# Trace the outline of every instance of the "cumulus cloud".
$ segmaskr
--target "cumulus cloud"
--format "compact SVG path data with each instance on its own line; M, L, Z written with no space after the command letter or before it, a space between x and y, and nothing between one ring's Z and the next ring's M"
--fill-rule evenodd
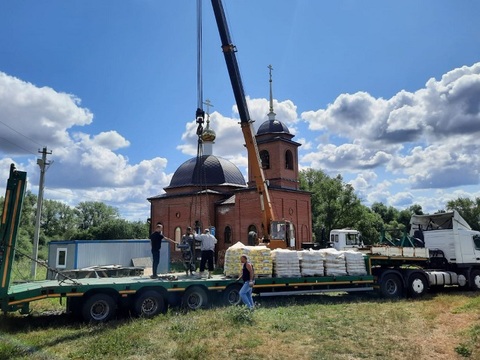
M354 94L341 94L325 109L303 112L300 117L307 123L310 130L330 139L335 136L344 140L337 144L320 145L313 151L305 155L302 160L313 167L323 169L333 169L353 172L366 169L384 168L391 173L408 176L411 188L442 188L473 184L478 184L480 163L478 138L480 129L480 62L471 66L465 66L453 70L443 75L439 81L433 78L427 81L425 87L414 92L400 91L390 99L376 98L365 92L358 92Z
M40 88L32 84L0 72L0 154L4 154L0 162L0 178L7 178L10 163L14 162L18 163L18 168L27 171L32 191L38 192L39 167L36 163L36 157L32 159L30 155L38 155L37 150L43 143L54 153L48 157L54 160L46 173L46 198L59 200L75 206L79 201L104 201L108 204L119 208L124 217L144 220L150 208L145 198L161 193L169 183L171 175L166 173L167 160L159 157L131 163L128 158L116 151L130 146L130 142L115 130L107 131L89 135L87 126L93 122L93 115L88 109L81 107L81 100L73 95L58 92L48 87ZM86 128L84 132L77 131L79 126Z
M90 124L93 119L93 115L88 109L80 107L81 101L73 95L58 92L48 87L39 88L32 84L0 72L0 126L2 137L5 141L0 142L0 152L15 154L36 151L38 144L47 145L51 147L67 146L70 140L67 130L74 126L84 126Z

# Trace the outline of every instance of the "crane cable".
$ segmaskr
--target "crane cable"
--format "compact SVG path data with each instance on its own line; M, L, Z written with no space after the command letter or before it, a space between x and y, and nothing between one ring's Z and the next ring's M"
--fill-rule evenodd
M210 224L210 217L208 203L208 192L206 186L206 170L204 165L203 148L203 142L202 138L205 115L203 108L203 76L202 51L203 47L202 0L197 0L197 108L196 115L198 143L197 146L197 154L194 178L194 183L200 185L200 191L196 192L194 208L194 214L199 216L198 220L195 221L195 227L197 231L202 230L197 227L201 227L205 224L201 224L202 212L202 202L200 198L200 194L204 189L207 196L207 217L208 227ZM197 214L197 205L199 207L199 211ZM200 220L200 224L196 223Z

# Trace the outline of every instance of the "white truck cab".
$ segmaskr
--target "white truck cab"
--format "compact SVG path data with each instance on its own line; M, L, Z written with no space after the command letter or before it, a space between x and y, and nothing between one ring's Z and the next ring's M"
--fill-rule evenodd
M425 247L431 250L436 249L442 251L447 261L452 264L471 265L480 264L480 232L471 229L470 225L464 220L456 210L449 212L430 215L413 215L411 219L411 236L420 237L425 242Z
M361 235L358 230L350 229L335 229L330 231L330 237L329 246L338 250L346 250L351 249L362 248L364 245L361 239Z

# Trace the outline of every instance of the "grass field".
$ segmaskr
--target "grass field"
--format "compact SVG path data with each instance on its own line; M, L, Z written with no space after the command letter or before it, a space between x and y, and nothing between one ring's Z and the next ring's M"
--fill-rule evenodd
M74 321L60 310L58 302L42 301L33 304L33 313L26 317L11 314L0 319L0 359L207 359L451 359L480 359L480 297L478 293L449 291L444 293L430 294L420 300L410 300L386 301L373 294L355 295L317 295L282 298L256 298L261 306L252 313L241 307L216 307L194 312L185 312L177 308L170 308L167 314L150 319L134 319L126 315L108 323L95 326Z

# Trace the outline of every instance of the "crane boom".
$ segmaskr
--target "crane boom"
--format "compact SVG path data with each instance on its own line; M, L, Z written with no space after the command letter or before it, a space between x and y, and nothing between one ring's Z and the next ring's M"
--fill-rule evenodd
M270 226L271 222L276 220L264 174L262 169L260 157L254 133L253 122L250 117L243 86L236 57L236 48L232 43L226 18L222 2L221 0L212 0L212 4L221 40L224 55L232 87L240 116L240 123L246 144L248 155L248 160L251 166L256 186L257 192L259 194L262 211L262 224L263 230L269 239L270 234Z

